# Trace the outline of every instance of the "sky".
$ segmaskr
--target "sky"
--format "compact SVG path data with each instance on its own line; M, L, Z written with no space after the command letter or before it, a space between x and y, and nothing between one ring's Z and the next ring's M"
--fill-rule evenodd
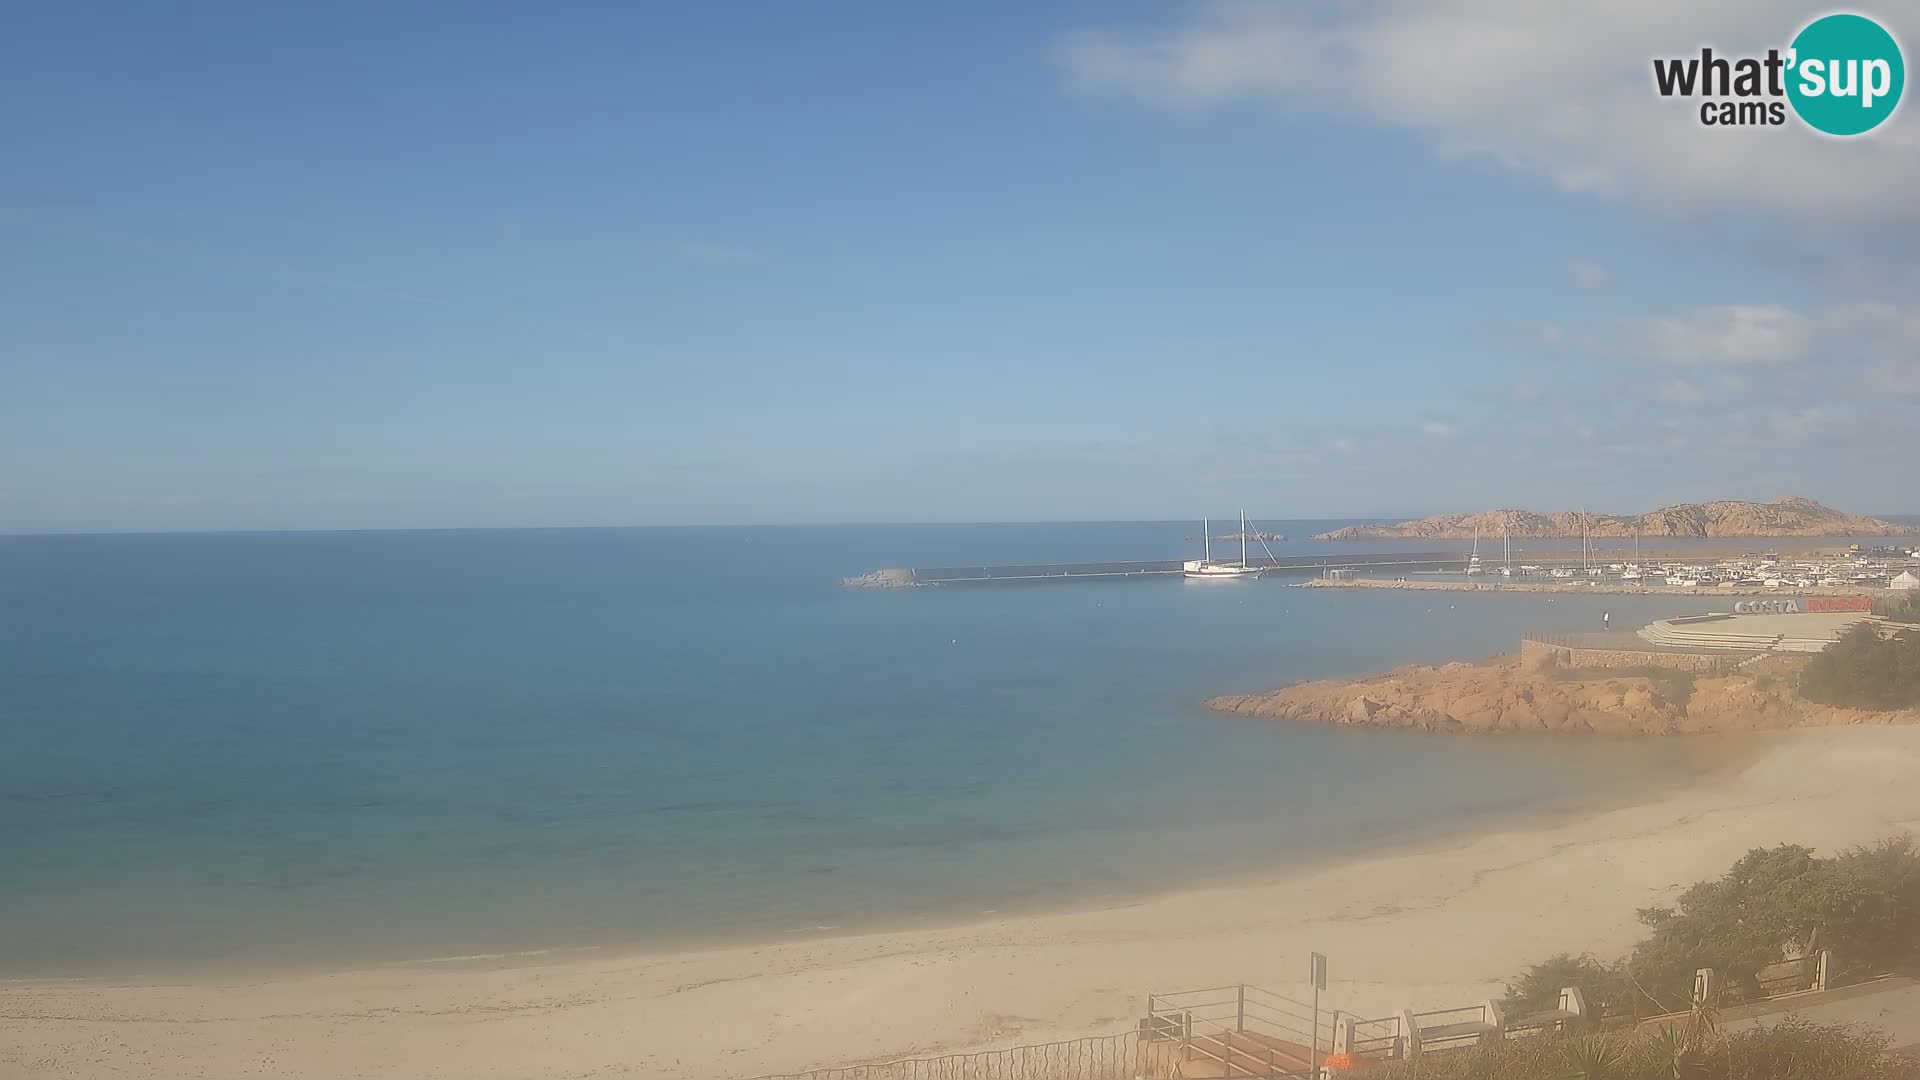
M1841 141L1800 126L1715 130L1652 90L1651 58L1782 46L1823 7L1772 0L1543 5L1532 0L1357 0L1351 3L108 4L35 2L0 11L0 532L1005 520L1391 516L1503 506L1630 513L1677 501L1805 494L1858 513L1915 513L1920 424L1920 118L1911 102L1873 134ZM1920 41L1920 5L1866 7L1908 45Z

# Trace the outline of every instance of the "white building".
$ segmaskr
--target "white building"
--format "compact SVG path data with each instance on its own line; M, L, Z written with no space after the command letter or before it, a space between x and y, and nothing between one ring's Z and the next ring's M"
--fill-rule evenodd
M1920 579L1909 569L1891 579L1890 588L1898 590L1920 590Z

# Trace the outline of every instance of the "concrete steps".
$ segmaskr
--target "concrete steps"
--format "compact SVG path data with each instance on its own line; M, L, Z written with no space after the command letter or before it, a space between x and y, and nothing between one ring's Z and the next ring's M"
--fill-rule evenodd
M1642 640L1662 647L1695 651L1737 651L1761 653L1816 653L1823 650L1848 628L1869 616L1852 613L1810 613L1802 614L1720 615L1654 621L1636 632Z

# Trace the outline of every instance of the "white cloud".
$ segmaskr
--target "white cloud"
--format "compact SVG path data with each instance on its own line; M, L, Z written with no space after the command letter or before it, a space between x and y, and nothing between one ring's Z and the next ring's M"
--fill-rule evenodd
M1570 284L1579 289L1586 291L1597 291L1607 289L1611 283L1611 272L1604 266L1592 262L1576 260L1567 263L1563 269Z
M1897 355L1911 357L1920 352L1920 311L1902 310L1889 303L1873 302L1857 302L1830 306L1822 314L1823 329L1836 334L1855 335L1869 339L1886 352Z
M1454 435L1456 430L1453 425L1439 421L1426 421L1420 425L1420 429L1423 434L1436 438L1449 438Z
M1626 317L1591 326L1570 328L1550 321L1499 328L1497 338L1522 347L1587 354L1614 359L1646 360L1675 365L1786 365L1805 358L1818 338L1818 320L1791 309L1772 305L1725 305L1694 308L1663 314Z
M1639 355L1669 364L1783 364L1803 359L1815 337L1813 319L1783 307L1760 305L1729 305L1701 308L1673 315L1627 320L1622 324L1626 347Z
M1242 101L1263 101L1289 113L1338 114L1413 131L1439 156L1475 159L1549 180L1565 190L1597 193L1676 211L1760 210L1800 221L1920 222L1920 119L1904 117L1865 138L1824 139L1791 120L1788 127L1704 128L1693 104L1660 98L1652 87L1651 59L1686 55L1709 43L1723 54L1756 54L1786 43L1813 11L1801 0L1616 0L1603 4L1554 4L1528 0L1358 0L1343 5L1222 2L1198 8L1177 27L1143 32L1085 31L1066 37L1056 55L1069 86L1080 92L1118 94L1174 109L1195 109Z
M1699 385L1689 380L1682 379L1665 382L1659 390L1659 398L1664 402L1683 405L1699 403L1705 399L1706 395Z

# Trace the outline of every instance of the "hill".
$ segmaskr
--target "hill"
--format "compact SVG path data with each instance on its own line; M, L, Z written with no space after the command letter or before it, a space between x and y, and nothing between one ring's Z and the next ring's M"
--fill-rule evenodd
M1493 538L1578 539L1584 531L1590 537L1705 538L1815 537L1878 537L1908 535L1920 530L1880 519L1843 513L1806 498L1786 497L1763 503L1731 500L1672 505L1641 515L1611 515L1564 511L1547 514L1518 510L1436 515L1392 525L1352 526L1316 535L1321 540L1389 539L1398 538L1443 539Z

